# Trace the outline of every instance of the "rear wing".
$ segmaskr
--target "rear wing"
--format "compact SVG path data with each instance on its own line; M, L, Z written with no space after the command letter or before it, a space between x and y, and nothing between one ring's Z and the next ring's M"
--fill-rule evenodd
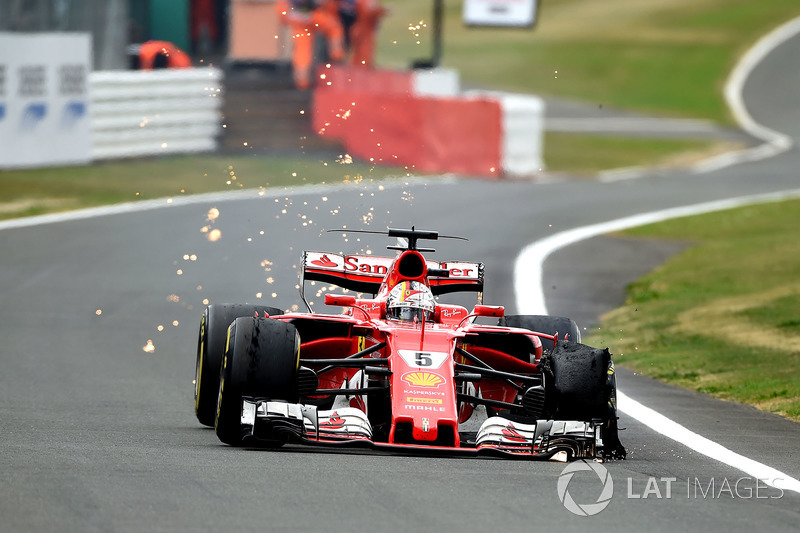
M306 280L320 281L330 283L345 289L376 295L395 258L366 255L343 255L326 252L305 251L303 257L300 290L305 302L303 285ZM435 295L457 292L473 292L482 293L484 282L484 263L457 261L438 262L426 259L431 291ZM446 271L449 275L432 275L438 271Z

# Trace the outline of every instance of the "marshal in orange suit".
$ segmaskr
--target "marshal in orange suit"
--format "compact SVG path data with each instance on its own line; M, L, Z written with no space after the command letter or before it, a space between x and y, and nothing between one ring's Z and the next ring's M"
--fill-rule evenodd
M344 30L338 16L336 0L281 0L275 5L284 24L291 28L293 48L292 62L295 85L301 89L308 89L311 85L314 39L315 33L320 32L327 38L329 54L332 61L338 62L342 60L345 54L344 41Z

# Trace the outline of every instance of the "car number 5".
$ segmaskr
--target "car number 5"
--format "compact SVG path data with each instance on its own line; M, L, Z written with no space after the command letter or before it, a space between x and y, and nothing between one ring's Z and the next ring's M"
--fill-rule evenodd
M415 362L417 366L422 367L427 367L432 366L432 361L430 353L420 352L415 353Z

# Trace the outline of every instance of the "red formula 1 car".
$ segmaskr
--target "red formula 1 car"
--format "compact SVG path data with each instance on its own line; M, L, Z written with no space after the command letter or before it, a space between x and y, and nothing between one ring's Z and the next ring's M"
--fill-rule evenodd
M293 313L257 305L209 305L200 324L196 369L195 412L200 423L214 427L220 440L234 446L280 446L288 442L322 445L436 451L454 454L494 453L538 459L557 459L625 457L625 450L618 440L614 369L609 352L580 344L580 333L574 321L562 317L522 315L504 316L504 307L481 305L484 271L482 263L456 261L439 263L425 259L416 243L421 239L439 239L437 232L391 229L383 234L398 238L396 258L314 252L304 252L300 295L311 311L302 290L307 280L329 282L352 292L373 294L372 298L327 294L324 303L345 308L343 314ZM475 291L480 302L471 309L437 302L436 296L459 291Z

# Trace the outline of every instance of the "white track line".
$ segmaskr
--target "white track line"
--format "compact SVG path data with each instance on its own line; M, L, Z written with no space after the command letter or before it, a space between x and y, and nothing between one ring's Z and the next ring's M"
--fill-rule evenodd
M734 467L759 480L773 487L786 491L792 491L800 493L800 481L789 476L773 468L736 453L690 430L655 411L630 398L620 391L616 391L619 409L662 435L677 441L702 454Z
M782 133L775 131L756 122L747 110L742 95L742 90L747 79L759 63L772 51L786 41L800 33L800 16L780 26L757 41L741 58L727 79L724 91L726 101L740 127L750 134L764 141L762 145L753 148L730 152L700 162L691 169L696 173L706 173L744 162L760 160L777 155L790 149L793 144L792 138Z
M374 186L382 186L386 189L406 186L410 177L393 178L389 177L381 180L363 181L357 184L325 184L278 188L258 189L249 189L189 195L182 195L166 198L138 201L86 209L0 221L0 231L7 229L27 227L129 213L137 213L151 210L208 203L215 203L247 199L272 198L297 195L326 194L342 191L349 187L360 190ZM435 183L450 183L454 181L453 176L444 175L436 178Z
M545 260L555 251L584 240L604 234L670 219L718 211L751 204L773 202L800 197L800 188L788 191L735 198L641 214L565 231L547 237L524 248L515 262L514 277L514 286L518 312L522 314L548 314L542 282L542 273ZM635 401L618 391L618 407L623 412L660 433L702 454L741 470L776 488L800 492L800 481L770 467L744 457L695 433Z

